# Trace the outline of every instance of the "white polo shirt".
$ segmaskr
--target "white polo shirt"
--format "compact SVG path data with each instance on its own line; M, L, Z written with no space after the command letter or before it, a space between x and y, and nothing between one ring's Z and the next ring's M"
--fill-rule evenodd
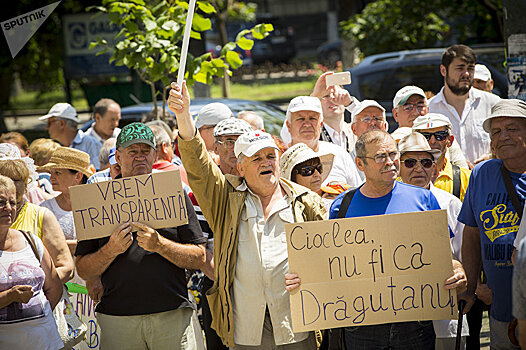
M358 187L363 181L359 171L351 155L345 151L342 147L325 141L319 141L319 148L318 152L325 152L333 154L334 156L332 167L328 176L322 185L324 185L331 181L335 181L348 184L353 187ZM324 171L328 168L324 163Z
M444 86L439 93L429 101L429 111L433 113L439 113L448 117L452 125L452 132L459 144L468 161L473 162L484 155L490 153L490 139L489 134L484 131L482 125L484 121L491 113L491 108L500 100L499 96L473 88L470 89L464 109L460 117L454 107L448 104L443 94Z

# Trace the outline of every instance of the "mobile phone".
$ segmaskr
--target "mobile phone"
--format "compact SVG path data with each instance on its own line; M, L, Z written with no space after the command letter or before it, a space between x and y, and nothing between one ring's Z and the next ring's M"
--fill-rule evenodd
M329 75L326 76L326 85L328 86L339 85L341 86L351 84L351 76L349 71L344 72L336 73Z

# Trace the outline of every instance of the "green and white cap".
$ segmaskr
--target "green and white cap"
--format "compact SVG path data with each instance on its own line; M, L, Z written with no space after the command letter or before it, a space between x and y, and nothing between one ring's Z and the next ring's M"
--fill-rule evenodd
M123 127L121 131L117 137L116 144L116 149L125 148L138 143L143 143L148 145L155 149L156 147L155 141L155 137L151 129L146 125L142 123L138 122L134 122Z

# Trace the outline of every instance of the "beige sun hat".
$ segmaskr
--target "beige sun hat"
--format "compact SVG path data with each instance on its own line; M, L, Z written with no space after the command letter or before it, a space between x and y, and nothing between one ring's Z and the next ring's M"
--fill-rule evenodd
M283 153L280 159L280 167L282 175L286 180L291 180L293 168L297 165L311 159L320 157L320 161L323 166L323 171L321 175L321 182L323 183L328 176L332 167L334 155L326 152L315 152L304 143L298 143L289 148L286 152Z
M90 158L88 154L82 151L73 148L67 147L60 147L55 150L49 162L45 165L38 168L42 170L59 169L68 169L77 171L81 172L88 177L92 176L93 172L90 168Z
M435 163L439 159L442 153L441 151L436 149L432 149L429 145L428 141L426 139L422 134L417 132L414 132L406 136L401 139L398 144L399 151L401 156L407 152L427 152L433 156Z

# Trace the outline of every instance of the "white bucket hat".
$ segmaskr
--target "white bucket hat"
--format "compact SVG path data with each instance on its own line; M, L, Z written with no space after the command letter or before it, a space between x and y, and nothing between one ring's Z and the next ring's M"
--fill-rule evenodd
M291 147L285 152L282 155L280 159L280 167L282 176L288 180L291 180L292 171L295 166L308 160L316 158L320 158L320 161L324 167L321 177L322 184L328 176L330 172L334 158L333 154L326 152L315 152L304 143L298 143Z

